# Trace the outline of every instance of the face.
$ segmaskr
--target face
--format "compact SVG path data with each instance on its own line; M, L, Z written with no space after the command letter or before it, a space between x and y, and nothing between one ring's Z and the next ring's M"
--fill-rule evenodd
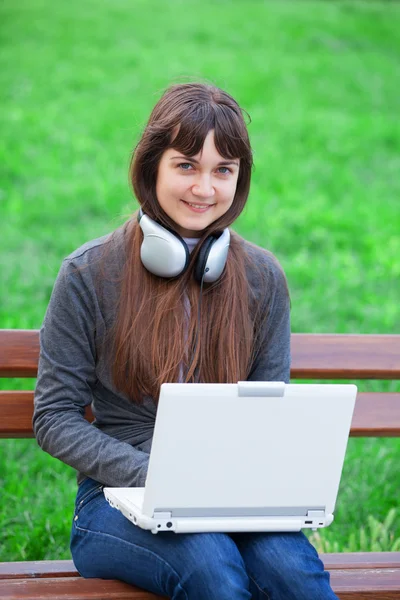
M226 159L219 154L214 144L214 132L212 129L206 136L202 150L195 156L189 157L172 148L165 151L160 159L156 185L156 192L158 201L161 207L165 212L176 224L176 231L183 237L200 237L202 230L226 213L232 204L235 195L239 170L239 159Z

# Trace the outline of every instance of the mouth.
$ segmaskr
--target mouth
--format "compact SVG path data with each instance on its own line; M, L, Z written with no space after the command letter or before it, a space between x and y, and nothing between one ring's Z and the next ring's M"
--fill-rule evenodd
M213 204L189 203L183 200L180 201L190 210L197 213L204 213L211 209L216 204Z

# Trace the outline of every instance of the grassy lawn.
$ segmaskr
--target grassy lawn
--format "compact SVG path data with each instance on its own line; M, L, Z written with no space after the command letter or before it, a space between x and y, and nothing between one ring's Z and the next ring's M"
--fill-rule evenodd
M136 207L126 179L130 154L153 105L167 84L189 78L208 79L230 91L251 115L250 131L256 164L249 204L235 227L239 233L276 254L287 273L292 299L292 327L295 332L399 333L400 238L399 234L400 110L400 4L390 2L195 0L189 4L179 0L113 0L55 3L45 0L3 0L0 9L0 229L0 328L39 328L61 260L86 241L115 229ZM0 531L0 560L68 558L69 530L76 487L74 471L41 451L34 440L2 440L0 458ZM319 550L400 549L400 511L398 507L400 439L350 439L333 526L312 537ZM362 390L400 390L395 382L357 382ZM11 382L15 388L33 388L34 380ZM8 390L12 385L5 379L0 387Z

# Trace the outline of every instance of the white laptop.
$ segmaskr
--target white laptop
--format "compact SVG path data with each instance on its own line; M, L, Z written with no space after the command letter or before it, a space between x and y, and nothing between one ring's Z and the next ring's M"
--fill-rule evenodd
M177 533L202 532L298 531L302 528L317 529L331 524L338 491L357 391L356 385L346 384L286 384L282 382L246 382L234 384L170 383L162 384L145 488L104 488L104 493L110 505L118 509L135 525L153 532L172 531Z

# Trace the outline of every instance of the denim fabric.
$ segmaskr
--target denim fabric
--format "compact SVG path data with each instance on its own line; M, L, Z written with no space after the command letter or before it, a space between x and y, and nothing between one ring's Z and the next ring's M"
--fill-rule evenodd
M78 489L71 538L71 552L76 567L82 576L121 580L175 600L241 600L253 598L259 600L338 600L329 583L329 574L325 571L316 551L302 532L294 533L246 533L230 534L216 533L176 534L172 532L163 532L155 535L134 525L119 512L109 506L103 494L103 486L92 479L85 479Z

